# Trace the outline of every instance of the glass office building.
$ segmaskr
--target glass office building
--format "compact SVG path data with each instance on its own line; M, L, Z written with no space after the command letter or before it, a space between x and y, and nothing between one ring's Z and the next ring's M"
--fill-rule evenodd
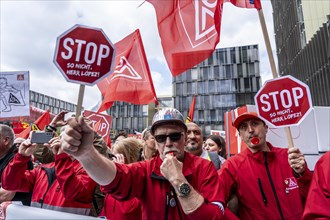
M278 70L280 75L291 75L302 81L308 85L310 89L313 103L314 106L330 106L330 15L330 0L295 0L285 1L271 0L273 10L274 26L278 60Z
M75 112L77 107L77 105L72 103L61 100L44 94L33 91L30 90L30 104L35 107L44 110L50 110L51 113L55 114L55 115L59 113L63 110L71 112Z
M147 126L151 125L153 116L156 111L155 104L151 103L148 105L134 105L130 103L122 102L117 101L107 112L112 116L112 120L111 139L115 136L118 131L125 130L128 134L133 134L136 132L142 132ZM172 96L168 96L158 96L159 107L173 107Z
M224 112L246 104L254 104L254 96L261 87L261 83L259 63L259 54L258 45L243 46L217 49L209 58L198 65L174 78L172 82L173 89L174 107L181 111L185 117L187 116L193 96L197 95L194 116L194 122L201 126L205 136L209 134L211 130L223 130L224 118Z

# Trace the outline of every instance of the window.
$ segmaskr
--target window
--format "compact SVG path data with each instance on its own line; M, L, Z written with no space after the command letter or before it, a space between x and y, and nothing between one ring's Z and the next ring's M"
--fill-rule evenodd
M209 79L209 67L203 67L202 70L202 76L203 74L202 79L202 80L206 80Z
M233 63L231 64L236 63L236 57L235 48L231 48L230 51L230 56L231 62L229 63Z
M237 71L238 77L243 77L243 69L242 64L237 64Z
M250 91L250 78L244 78L244 85L245 91Z
M216 66L214 66L214 77L215 79L219 79L220 77L220 70L218 65Z
M138 117L139 115L139 106L138 105L134 105L133 115L134 117Z
M191 70L190 69L185 72L187 80L189 83L191 80Z
M207 65L210 65L208 66L213 65L213 54L211 54L211 56L207 59L208 63Z
M142 114L144 116L148 116L148 105L143 105Z
M199 110L198 112L198 116L199 122L203 123L204 121L204 110Z
M191 79L193 80L197 80L198 78L198 72L196 68L192 68L194 69L191 69Z
M232 78L232 65L227 65L225 66L226 70L225 68L226 74L226 78L228 79Z
M208 93L215 93L215 82L213 81L209 81L208 84Z
M176 86L176 95L183 95L183 84L181 83L177 83Z
M30 93L30 97L31 101L34 101L34 96L35 96L34 92L31 91Z
M211 121L210 119L211 123L213 123L217 121L216 113L216 110L212 109L214 110L210 110L210 117Z
M243 63L247 63L248 61L247 48L246 47L242 47L242 61Z
M250 63L248 64L249 72L250 77L251 75L254 76L255 74L255 72L254 63Z
M40 94L39 97L39 102L42 103L43 101L44 96Z
M201 82L197 82L197 88L198 94L203 94L203 83Z
M44 97L44 102L45 104L49 104L49 97L47 96Z

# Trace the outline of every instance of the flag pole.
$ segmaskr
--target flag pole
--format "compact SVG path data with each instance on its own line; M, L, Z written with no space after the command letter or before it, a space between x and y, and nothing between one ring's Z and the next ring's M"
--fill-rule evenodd
M264 16L262 9L261 8L258 12L260 22L263 34L267 52L272 72L273 77L274 79L278 77L278 76L274 59L272 51L268 33ZM284 128L286 133L288 142L289 144L289 148L293 148L294 146L292 135L290 127L286 127Z
M258 12L260 22L263 34L266 47L268 55L271 68L273 76L273 78L277 78L278 76L277 72L273 55L270 42L268 33L265 21L264 15L262 10L261 8Z

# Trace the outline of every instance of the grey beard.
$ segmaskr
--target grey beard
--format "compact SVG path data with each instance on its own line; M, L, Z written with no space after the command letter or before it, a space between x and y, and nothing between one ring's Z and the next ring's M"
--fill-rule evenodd
M193 145L195 146L185 146L185 150L189 152L195 151L199 150L199 146L197 145Z

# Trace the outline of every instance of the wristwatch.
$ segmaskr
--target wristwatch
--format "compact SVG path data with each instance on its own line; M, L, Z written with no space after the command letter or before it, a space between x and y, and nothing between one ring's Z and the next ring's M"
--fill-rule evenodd
M186 197L190 194L191 190L191 189L188 183L181 183L178 187L178 192L180 197Z

